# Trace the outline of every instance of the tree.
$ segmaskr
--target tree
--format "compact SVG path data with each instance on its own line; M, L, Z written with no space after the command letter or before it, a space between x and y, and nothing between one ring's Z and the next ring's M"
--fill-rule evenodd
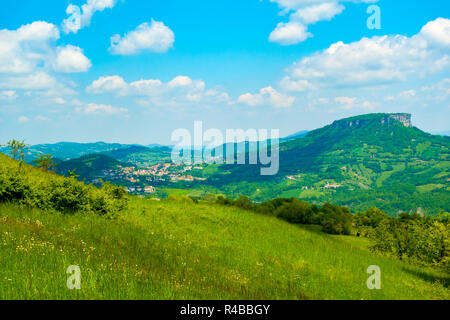
M76 169L72 169L74 170L68 170L67 176L70 178L78 179L77 178L81 176L76 174Z
M25 155L26 154L22 151L29 145L26 145L24 141L20 141L13 139L9 141L8 141L6 146L11 149L11 153L12 155L14 160L16 160L17 156L19 155L21 161L24 161Z
M375 228L380 224L382 220L387 219L389 219L389 216L383 211L377 208L369 208L364 212L360 212L355 215L356 225L359 226L367 226Z
M55 165L55 164L52 159L52 155L39 155L39 158L38 158L32 161L37 164L37 166L47 171L54 167Z

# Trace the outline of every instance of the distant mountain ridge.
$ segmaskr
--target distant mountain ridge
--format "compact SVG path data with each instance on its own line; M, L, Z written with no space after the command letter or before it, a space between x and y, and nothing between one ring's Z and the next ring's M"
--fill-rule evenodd
M329 201L359 209L372 205L393 213L399 210L415 210L419 207L424 207L426 212L436 213L440 210L450 211L450 204L448 200L450 189L450 137L435 136L413 127L410 114L369 114L338 120L327 126L311 131L305 137L279 143L279 173L274 176L260 176L260 165L225 165L207 180L209 184L216 187L228 195L244 194L258 201L279 197L297 197L314 202Z
M95 178L102 178L104 175L104 171L109 170L118 169L119 166L123 167L132 166L132 164L126 163L121 162L113 158L101 153L85 155L79 158L67 160L68 161L59 162L55 168L55 172L62 175L67 175L69 170L75 170L75 174L80 176L83 179L87 179L91 180Z

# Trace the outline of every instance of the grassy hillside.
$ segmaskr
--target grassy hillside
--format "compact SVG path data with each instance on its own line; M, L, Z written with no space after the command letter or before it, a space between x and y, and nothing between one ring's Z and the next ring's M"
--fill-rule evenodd
M134 198L128 210L117 219L111 220L95 215L82 214L66 215L26 209L6 204L0 205L0 299L32 298L36 299L287 299L450 299L450 293L444 284L446 276L375 255L368 251L366 241L354 237L330 236L317 231L314 227L304 228L285 223L277 219L227 207L206 203L195 204L188 200L168 200L160 202ZM70 265L77 265L81 267L82 289L73 291L66 289L66 268ZM382 272L382 290L368 290L366 286L368 265L378 265Z
M174 197L161 201L130 196L127 207L123 206L123 196L112 186L100 189L85 185L72 178L64 178L12 160L0 154L0 299L449 299L448 275L377 255L369 251L366 240L354 237L326 235L314 226L295 226L272 217L204 201L196 203L188 198ZM82 289L73 291L66 289L66 269L71 265L77 265L81 268ZM382 273L382 290L368 290L366 268L371 265L379 265Z
M342 119L322 128L309 132L305 137L285 142L280 144L280 156L279 173L274 176L261 176L259 165L224 165L205 182L230 196L244 194L258 201L264 201L281 196L290 196L320 203L330 201L336 204L349 206L355 211L375 206L395 215L399 211L414 211L421 207L426 214L437 214L440 210L449 211L450 171L450 138L431 135L413 127L406 127L396 120L382 122L389 114L370 114L347 119Z

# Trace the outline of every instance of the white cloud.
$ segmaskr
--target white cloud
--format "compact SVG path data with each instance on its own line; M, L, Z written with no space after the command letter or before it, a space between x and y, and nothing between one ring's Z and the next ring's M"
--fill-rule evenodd
M299 43L305 41L307 38L312 37L312 34L308 32L306 28L303 24L296 22L291 22L285 23L279 22L275 30L273 30L269 36L269 41L278 43L284 45L290 45Z
M319 21L331 20L335 16L343 12L345 8L344 6L335 2L328 2L310 6L297 10L293 15L292 13L291 19L297 19L301 21L306 24L311 24L315 23Z
M80 113L88 114L92 114L121 115L125 115L128 113L128 109L124 108L120 108L109 105L99 104L94 103L90 103L80 107L76 108L76 111Z
M126 90L127 86L127 84L122 77L115 75L113 76L107 76L101 77L97 80L93 81L91 85L86 89L87 92L92 93L96 93L96 94L108 92L117 92L119 91Z
M145 80L144 79L130 83L130 85L131 91L139 95L151 95L149 96L161 94L165 90L165 86L161 80L157 79L147 79Z
M0 73L29 73L34 72L38 69L53 69L60 72L78 72L87 71L91 65L90 61L84 55L81 49L77 47L68 45L63 47L56 47L55 43L60 37L58 28L53 24L42 21L37 21L30 24L24 25L15 30L0 29Z
M168 86L173 87L179 87L188 86L192 84L192 80L189 77L185 76L178 76L176 77L168 83Z
M55 86L57 82L54 78L46 73L42 72L37 72L28 75L11 77L0 80L0 88L7 89L37 90L47 89L51 88Z
M406 90L408 91L404 91L399 94L400 97L408 98L409 97L415 97L416 95L416 91L414 90Z
M261 89L259 93L255 94L247 93L242 95L238 97L238 102L251 106L270 105L279 108L286 107L290 107L294 103L295 99L294 97L283 94L279 92L272 87L269 86Z
M366 100L358 103L358 99L354 97L347 97L343 96L341 97L337 97L333 100L340 105L342 109L347 110L357 108L373 110L375 107L373 103L369 101Z
M87 71L92 65L89 59L85 57L81 48L70 45L66 45L68 46L58 48L57 53L54 69L59 72L68 73L83 72Z
M338 2L342 2L365 3L375 3L379 1L377 0L270 0L270 1L278 4L280 8L282 8L284 13L286 13L292 10L297 10L308 6L320 4L325 3Z
M114 76L105 76L93 81L86 91L90 93L100 94L105 93L112 93L118 96L128 96L143 97L147 100L140 100L140 105L179 105L187 103L201 102L210 103L218 103L222 102L230 103L230 98L228 94L218 89L212 89L206 90L206 84L201 80L194 80L186 76L180 75L165 83L158 79L143 79L128 83L121 77L116 75Z
M128 33L123 37L117 34L111 37L111 45L110 50L113 54L122 55L127 55L136 54L142 51L147 51L161 53L167 52L173 45L174 41L174 34L163 22L159 22L152 20L150 26L148 23L144 23L138 26L137 29Z
M424 96L425 99L440 103L443 102L447 102L447 105L449 105L448 102L450 98L450 78L446 78L433 85L424 86L420 88L420 95Z
M17 98L18 96L16 92L12 90L7 90L3 91L0 91L0 101L1 99L8 100L13 100Z
M50 121L51 119L47 117L40 115L39 115L34 118L34 119L38 121L44 121L42 122Z
M302 92L308 90L312 90L316 89L309 81L305 80L292 80L289 76L285 76L279 83L280 87L287 91Z
M113 8L116 3L116 0L88 0L81 8L75 5L69 4L65 12L70 16L63 21L62 25L63 31L67 34L71 32L76 33L82 28L89 26L92 18L95 12Z
M25 123L29 122L29 118L25 116L21 116L18 118L18 122L21 123Z
M342 105L344 109L349 109L353 108L356 101L356 98L344 97L337 97L333 100L336 102Z
M437 44L438 46L449 47L450 45L450 20L443 18L439 18L435 20L428 23L422 28L421 33L422 37L428 40L428 44Z
M337 15L343 12L345 8L341 3L347 2L362 3L374 3L379 0L271 0L269 1L277 3L282 10L281 14L291 13L288 23L278 23L276 29L272 31L269 37L269 41L279 43L283 45L293 45L304 41L308 38L314 36L309 32L307 30L307 26L317 22L330 20Z
M294 81L305 80L317 87L370 86L408 80L415 78L422 78L430 74L448 71L450 64L448 45L450 41L450 33L444 34L450 20L441 18L427 24L418 35L410 37L396 35L366 38L347 44L340 42L335 43L325 50L304 58L293 64L288 71L290 76ZM434 37L430 40L430 29L436 35L440 37Z
M66 104L66 100L60 97L56 97L52 99L52 102L60 105Z
M42 21L37 21L23 26L16 30L8 30L6 29L0 30L0 73L24 73L33 71L38 64L46 61L51 50L50 42L59 39L59 32L57 27L52 24Z

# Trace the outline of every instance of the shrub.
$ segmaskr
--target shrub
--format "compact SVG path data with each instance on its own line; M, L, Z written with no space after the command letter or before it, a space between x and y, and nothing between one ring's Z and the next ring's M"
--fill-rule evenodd
M415 263L423 265L430 265L444 268L449 273L450 269L449 262L450 258L450 228L448 221L430 218L424 218L417 215L403 215L398 219L383 220L375 229L375 233L374 242L372 246L373 250L393 255L402 260L407 259Z
M320 223L324 232L332 234L337 234L350 235L352 230L352 223L353 217L349 209L345 207L341 207L327 203L322 206L320 210Z
M300 224L311 224L314 212L313 213L312 207L309 203L305 201L301 201L295 198L290 202L286 202L279 207L275 212L276 216L291 223Z
M5 202L5 201L16 202L31 207L43 209L50 209L68 213L78 211L93 212L99 214L114 214L126 208L127 204L127 195L124 189L110 184L106 183L100 188L77 181L75 178L67 178L19 163L0 154L0 201Z

